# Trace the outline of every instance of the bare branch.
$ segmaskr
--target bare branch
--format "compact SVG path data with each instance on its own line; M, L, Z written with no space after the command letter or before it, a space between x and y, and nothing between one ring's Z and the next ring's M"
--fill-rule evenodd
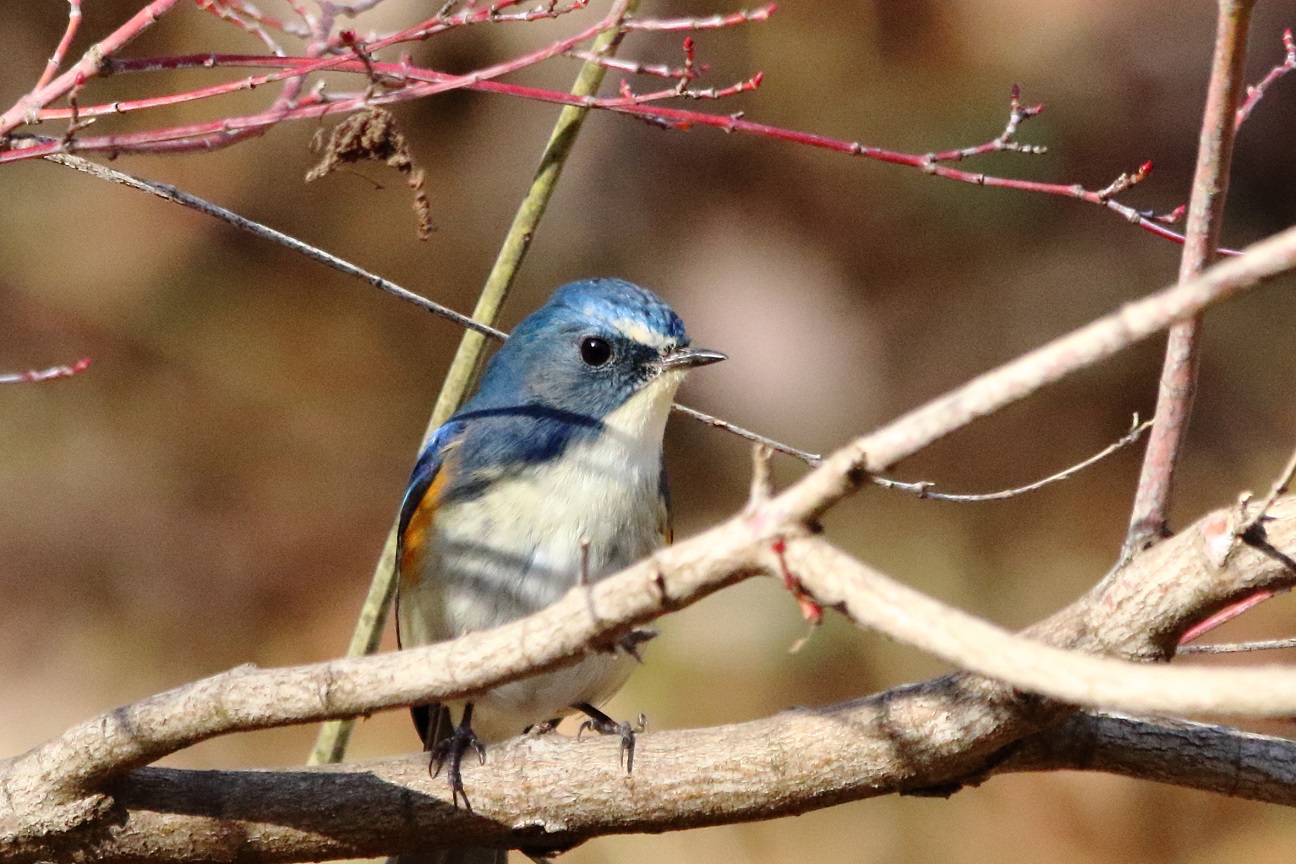
M657 31L673 31L719 29L742 23L765 21L772 15L776 8L776 4L768 3L762 6L749 10L742 10L731 13L724 13L702 18L685 17L672 19L659 19L643 17L630 18L625 24L626 30Z
M1177 655L1244 653L1273 650L1281 650L1296 647L1296 638L1286 638L1236 643L1220 643L1197 645L1182 645L1177 650Z
M1019 85L1015 84L1011 88L1009 118L1003 131L995 138L980 145L958 149L931 153L928 157L932 162L944 162L957 161L992 152L1012 151L1032 155L1041 155L1047 152L1047 147L1040 145L1029 145L1016 141L1016 134L1021 124L1027 120L1041 113L1045 107L1042 103L1029 106L1022 105Z
M1256 106L1264 96L1270 86L1285 75L1296 68L1296 40L1290 27L1284 31L1282 39L1285 55L1283 61L1276 65L1256 84L1247 88L1247 94L1243 103L1238 109L1235 116L1235 129L1240 130Z
M68 22L64 34L33 89L39 90L47 85L52 79L63 62L82 21L81 0L68 0L69 6Z
M149 28L164 13L177 4L180 0L153 0L109 36L92 46L72 67L49 83L35 88L0 116L0 141L18 126L30 122L38 110L47 106L50 102L72 90L76 83L98 74L103 61Z
M141 191L219 219L254 235L282 245L309 258L449 320L458 325L497 339L507 338L504 332L475 321L471 318L418 295L394 283L316 247L207 201L167 185L136 177L79 157L65 154L56 154L45 158L51 161L101 179Z
M1296 741L1182 720L1131 717L1117 714L1081 711L1060 725L1024 739L1005 762L991 770L995 773L1066 769L1098 771L1281 805L1296 806Z
M30 370L18 373L0 373L0 384L26 383L43 381L73 376L86 370L91 364L91 358L86 357L79 360L69 365L62 365L36 370Z
M1261 502L1253 515L1239 527L1236 535L1240 538L1252 531L1265 519L1271 507L1278 498L1287 493L1296 474L1296 451L1294 451L1287 463L1273 483L1269 492Z
M122 709L74 729L60 740L10 762L3 771L8 795L0 852L16 863L49 855L49 832L73 839L103 861L135 860L145 843L156 857L226 859L234 843L244 860L302 860L409 850L436 841L560 847L596 834L688 827L792 814L853 799L974 781L1003 761L995 754L1010 743L1064 719L1072 709L975 676L958 674L827 709L792 711L749 723L643 736L637 772L627 776L617 765L614 742L577 742L557 736L519 738L491 750L486 766L469 768L475 813L451 807L447 785L428 776L425 756L318 771L236 772L138 771L105 786L112 799L55 812L72 823L53 828L40 820L55 800L48 784L98 760L106 742L137 751L186 725L263 727L299 710L349 710L416 698L410 682L445 681L438 696L475 687L502 669L552 658L553 623L564 616L571 630L615 632L614 618L642 609L676 608L711 589L701 571L723 580L723 567L759 568L760 563L729 555L775 530L775 514L798 517L843 489L817 473L750 512L520 622L441 645L296 669L238 671ZM1164 668L1106 660L1048 646L1059 645L1146 659L1166 656L1177 631L1208 609L1259 585L1290 581L1295 574L1255 550L1244 550L1219 566L1201 551L1224 519L1213 513L1177 537L1137 557L1126 571L1019 638L924 598L914 607L910 589L859 572L860 566L816 537L800 534L788 543L788 558L815 593L841 591L843 608L853 615L864 609L895 633L944 650L973 666L997 665L1016 677L1066 678L1060 670L1102 669L1095 685L1142 701L1138 687L1176 682L1179 704L1195 704L1197 688L1242 688L1241 701L1291 699L1292 671ZM1274 542L1296 545L1296 500L1286 499L1275 508ZM37 815L21 809L35 786L43 793ZM821 471L830 476L849 468L839 453ZM94 829L106 817L121 826L110 833ZM1044 681L1052 689L1075 688L1077 683Z
M1221 230L1236 132L1234 120L1243 90L1243 68L1249 22L1255 0L1219 0L1219 14L1214 54L1186 228L1186 238L1179 273L1180 282L1193 278L1215 260ZM1145 455L1122 555L1125 559L1135 550L1156 542L1168 533L1168 514L1175 471L1186 435L1197 381L1200 319L1194 317L1178 323L1169 333L1154 418L1154 424Z
M1131 429L1123 437L1092 456L1059 472L1026 485L991 493L967 494L947 493L934 490L934 483L930 481L907 482L876 476L872 477L872 482L885 488L914 493L919 498L960 503L974 503L1007 499L1031 492L1073 476L1088 467L1135 442L1153 421L1140 422L1136 413Z

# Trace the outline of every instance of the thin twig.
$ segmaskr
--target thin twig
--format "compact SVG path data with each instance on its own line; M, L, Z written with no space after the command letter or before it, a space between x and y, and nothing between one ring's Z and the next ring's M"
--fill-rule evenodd
M76 156L65 154L53 154L45 159L96 177L152 194L166 200L222 220L244 231L282 245L309 258L369 284L385 292L449 320L458 325L497 339L507 338L504 332L476 321L447 307L413 293L391 281L363 269L347 261L274 229L168 185L142 179Z
M86 370L91 364L91 358L87 357L67 365L61 365L38 370L30 370L18 373L8 373L0 374L0 384L30 383L74 376Z
M1131 428L1124 436L1101 451L1076 464L1050 476L1023 486L991 493L969 494L946 493L934 491L932 481L907 482L876 476L871 478L874 483L885 488L914 493L920 498L961 503L972 503L1007 499L1037 490L1051 484L1068 478L1135 442L1153 424L1151 420L1140 423L1136 413Z
M1260 651L1296 648L1296 638L1261 640L1238 643L1222 643L1198 645L1183 645L1177 651L1177 655L1243 653Z
M181 0L153 0L108 36L93 45L72 67L43 86L36 87L0 116L0 141L17 126L30 122L31 115L72 89L80 76L82 81L98 74L103 61L154 24L161 16Z
M266 22L264 17L246 7L241 3L237 3L238 9L228 2L217 2L217 0L198 0L197 7L211 13L222 20L226 21L255 36L264 44L271 53L277 56L284 56L285 52L266 27Z
M1291 28L1284 29L1282 40L1285 51L1285 58L1281 63L1277 64L1256 84L1247 88L1247 94L1243 103L1238 109L1235 116L1235 130L1239 130L1247 120L1254 109L1264 96L1269 86L1288 73L1296 69L1296 39Z
M1249 494L1242 496L1238 505L1241 511L1251 513L1244 519L1235 520L1237 524L1232 533L1230 549L1239 542L1259 547L1264 541L1264 534L1260 533L1257 538L1255 533L1278 498L1286 493L1296 473L1296 451L1273 484L1269 493L1253 511L1248 506ZM1275 590L1262 589L1241 600L1231 604L1191 627L1181 636L1181 646L1193 641L1225 623L1238 617L1263 602L1277 595Z
M1293 481L1296 476L1296 452L1295 450L1286 465L1272 485L1269 492L1256 510L1236 531L1236 536L1241 537L1247 534L1260 524L1277 499L1288 492Z
M677 412L711 426L725 430L741 438L767 447L774 451L793 457L812 467L816 467L824 461L822 455L798 449L696 409L676 403L671 407Z
M52 79L63 62L82 21L81 0L68 0L69 7L68 21L65 32L54 52L49 59L45 68L33 89L39 90L47 85Z
M768 3L754 9L728 13L723 13L703 18L682 18L666 19L644 18L629 18L624 25L625 30L656 31L690 31L725 28L740 23L766 21L776 9L776 3Z
M944 162L957 161L991 152L1010 151L1034 155L1041 155L1047 152L1047 147L1042 145L1029 145L1018 142L1015 137L1020 125L1043 111L1043 104L1028 106L1021 105L1020 85L1013 83L1010 93L1010 107L1009 118L1003 131L995 138L980 145L958 149L930 153L929 158L934 162Z
M1180 652L1184 646L1220 626L1238 617L1263 602L1275 596L1277 592L1267 589L1262 589L1239 601L1231 604L1187 629L1180 638Z

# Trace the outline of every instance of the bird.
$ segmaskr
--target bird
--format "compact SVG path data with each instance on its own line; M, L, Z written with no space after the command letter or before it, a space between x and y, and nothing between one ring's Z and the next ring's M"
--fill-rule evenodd
M400 511L397 539L397 633L400 648L443 641L525 617L555 602L578 584L596 581L629 566L672 540L669 491L663 460L663 435L674 397L689 370L726 359L723 353L692 347L680 317L653 292L618 278L591 278L565 284L521 322L486 364L477 393L431 435L418 456ZM625 768L633 769L633 726L613 721L597 708L624 684L638 657L634 643L622 651L591 652L571 665L492 688L460 701L412 707L415 725L436 771L447 765L453 800L470 810L459 763L469 751L485 761L484 747L580 710L590 718L581 728L622 736ZM506 849L447 849L417 860L447 864L503 864Z

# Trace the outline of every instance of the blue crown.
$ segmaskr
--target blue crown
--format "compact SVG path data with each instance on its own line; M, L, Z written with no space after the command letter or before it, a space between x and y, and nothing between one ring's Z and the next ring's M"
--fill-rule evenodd
M557 317L566 312L574 315L586 323L608 323L633 317L657 334L683 343L687 339L683 323L673 309L653 292L621 279L609 278L595 278L568 283L555 291L546 305L537 311L532 317Z

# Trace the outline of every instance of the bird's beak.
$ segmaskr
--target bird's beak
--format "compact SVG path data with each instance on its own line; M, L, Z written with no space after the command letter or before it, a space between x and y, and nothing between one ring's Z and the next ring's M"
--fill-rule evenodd
M679 348L663 356L660 362L661 370L680 369L689 369L722 361L727 359L727 355L719 352L704 349L686 348Z

